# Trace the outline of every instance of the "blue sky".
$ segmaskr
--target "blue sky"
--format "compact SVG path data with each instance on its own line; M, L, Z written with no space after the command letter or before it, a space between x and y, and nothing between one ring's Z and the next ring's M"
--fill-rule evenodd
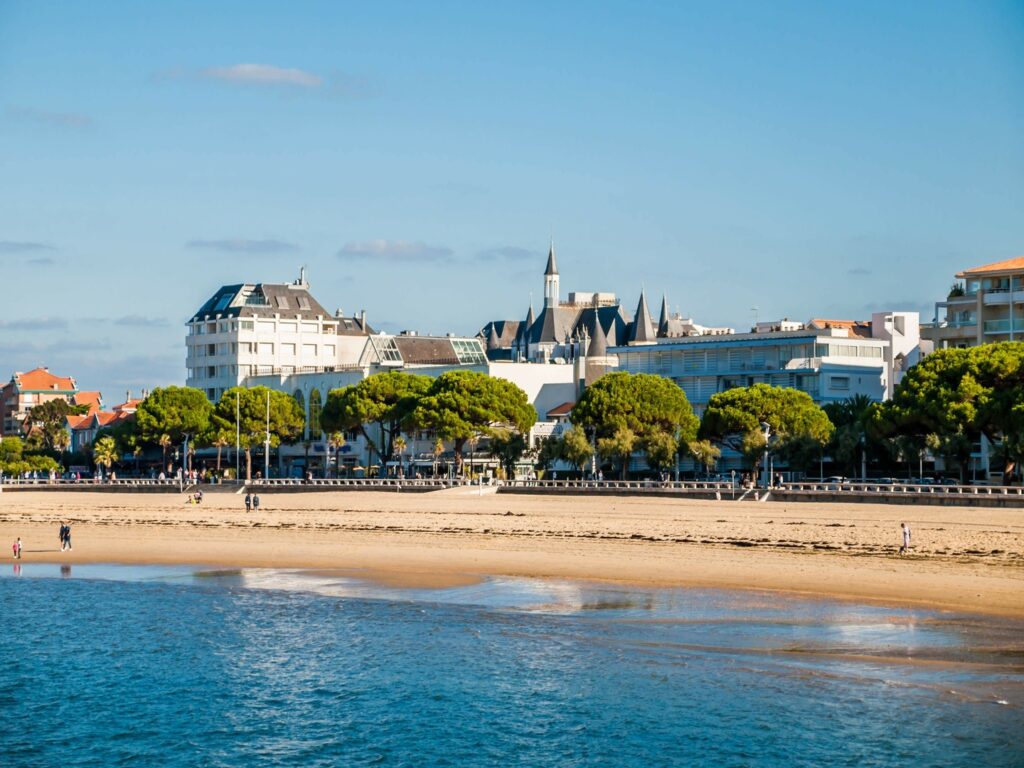
M704 324L748 325L755 305L761 318L862 317L876 309L927 309L961 268L1024 254L1024 3L1016 2L398 3L112 3L3 2L0 14L0 376L44 364L117 402L124 391L184 381L184 321L221 283L290 280L307 264L314 295L330 309L367 310L371 323L386 330L473 333L489 319L522 317L531 296L542 301L543 254L554 237L564 290L615 290L632 312L641 287Z

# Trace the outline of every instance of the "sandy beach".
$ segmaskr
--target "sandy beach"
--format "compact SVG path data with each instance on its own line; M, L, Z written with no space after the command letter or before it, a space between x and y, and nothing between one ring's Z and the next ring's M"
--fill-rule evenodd
M1024 509L999 509L697 501L631 497L609 498L485 495L454 489L426 494L362 492L263 494L259 514L246 514L242 495L209 492L201 506L188 505L179 494L119 494L80 492L12 492L0 494L0 538L7 559L15 536L23 539L25 562L186 564L343 570L395 585L441 587L491 575L592 579L649 585L768 589L840 598L1024 617ZM913 554L897 557L900 521L908 521L913 531ZM61 553L56 529L63 518L73 525L73 551Z

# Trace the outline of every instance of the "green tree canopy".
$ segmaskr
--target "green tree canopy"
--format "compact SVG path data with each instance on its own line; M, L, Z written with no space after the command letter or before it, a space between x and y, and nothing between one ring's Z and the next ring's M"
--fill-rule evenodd
M213 407L201 390L188 387L169 386L155 389L140 404L136 413L137 432L145 442L160 446L160 437L167 434L172 444L180 443L187 435L191 440L205 435L209 428Z
M574 426L564 431L559 440L558 457L568 462L581 471L591 460L594 455L594 447L583 429Z
M604 376L585 391L573 409L571 419L574 425L585 429L597 439L598 452L607 457L622 456L610 447L616 445L621 448L627 442L626 437L632 434L634 446L646 451L649 465L655 468L664 467L672 463L679 448L696 438L699 423L683 390L670 380L660 376L614 372ZM625 471L629 458L621 462Z
M799 390L762 384L755 384L748 387L735 388L713 395L710 399L701 422L699 436L738 451L754 462L764 448L765 443L761 422L769 424L774 438L774 449L782 454L799 452L802 458L811 443L821 449L830 439L834 428L825 412L815 404L808 394Z
M244 449L246 458L246 481L252 480L252 448L265 443L267 432L267 406L269 394L269 422L270 444L272 448L284 443L289 444L301 439L305 425L305 417L302 409L292 396L263 386L251 388L234 387L225 391L217 404L213 415L216 422L226 429L226 425L234 426L236 419L236 395L240 446Z
M111 435L106 435L95 440L92 449L94 462L97 466L104 467L108 469L118 460L119 456L115 439Z
M421 396L410 417L413 424L435 431L442 439L453 441L456 457L459 462L466 440L494 434L500 427L526 434L536 421L536 413L525 392L512 382L473 371L458 370L443 374L432 382L428 391Z
M982 435L1000 446L999 452L1007 462L1007 472L1012 475L1024 457L1024 342L1003 342L968 348L938 349L908 371L896 388L892 400L873 409L869 416L868 431L876 438L900 439L922 449L929 445L952 461L964 464L970 455L970 444Z
M61 451L67 447L69 440L66 424L68 416L86 414L90 408L86 405L73 405L63 398L58 398L38 404L30 409L28 418L31 435L39 440L39 448Z
M414 410L420 398L431 386L431 379L425 376L398 371L372 375L362 380L357 384L330 391L320 414L320 426L325 431L355 431L361 433L373 451L386 462L392 459L394 451L394 441ZM370 424L377 427L376 434L367 429Z
M505 478L512 479L515 475L515 465L526 452L528 447L526 435L514 430L497 428L491 434L488 447L489 455L498 459L505 472Z

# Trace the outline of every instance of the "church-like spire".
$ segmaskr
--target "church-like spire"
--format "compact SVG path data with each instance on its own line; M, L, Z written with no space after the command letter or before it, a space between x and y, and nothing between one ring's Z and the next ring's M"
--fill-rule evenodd
M586 355L590 358L601 358L607 356L607 338L597 313L595 313L594 333L590 341L589 347Z
M554 248L552 240L550 245L546 268L544 275L547 276L557 276L558 274Z
M656 338L644 291L642 290L636 314L634 319L630 341L632 343L646 343L655 341Z
M528 312L526 319L526 330L528 331L533 325L535 321L535 316L532 301L531 299Z
M657 331L657 337L664 338L668 336L669 318L669 312L667 302L667 297L664 293L661 307L659 323Z

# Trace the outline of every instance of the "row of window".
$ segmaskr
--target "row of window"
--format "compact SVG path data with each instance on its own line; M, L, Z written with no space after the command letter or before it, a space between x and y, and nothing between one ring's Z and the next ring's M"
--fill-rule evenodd
M254 331L269 333L335 333L337 324L325 321L322 325L316 321L262 320L255 320L210 321L193 323L190 327L190 335L203 335L244 331Z
M218 344L198 345L192 348L192 357L211 357L221 355L251 354L268 355L273 355L275 350L275 344L270 342L259 343L255 342L232 342ZM336 353L336 345L330 344L320 346L315 344L301 344L302 355L306 357L315 356L320 352L332 358ZM279 348L281 354L286 357L292 357L296 355L299 349L299 345L292 343L280 343Z

